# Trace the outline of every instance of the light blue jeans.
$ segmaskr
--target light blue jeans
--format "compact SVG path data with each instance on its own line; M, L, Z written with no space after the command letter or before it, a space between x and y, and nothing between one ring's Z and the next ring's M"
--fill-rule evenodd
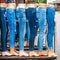
M6 13L6 8L2 7L0 7L0 19L1 31L1 43L2 47L1 45L2 51L2 52L7 51L7 42L6 38L7 32L6 20L5 11Z
M43 45L45 32L46 24L46 8L42 7L37 7L36 10L36 14L38 21L40 32L39 31L38 43L38 50L43 50Z
M30 48L29 46L30 51L33 51L34 49L34 41L37 31L38 28L38 24L36 16L36 8L34 8L30 7L26 9L26 16L29 23L30 33L30 40L29 38Z
M13 8L7 8L6 10L6 14L8 21L8 25L10 33L10 48L14 48L15 44L15 40L16 28L16 22L15 9Z
M18 19L19 27L19 50L24 50L24 41L26 29L26 15L25 8L16 8L16 15Z
M48 32L47 39L48 45L48 49L53 49L53 38L55 31L55 20L54 22L55 14L55 8L51 6L52 7L47 7L47 12L46 13L48 25Z

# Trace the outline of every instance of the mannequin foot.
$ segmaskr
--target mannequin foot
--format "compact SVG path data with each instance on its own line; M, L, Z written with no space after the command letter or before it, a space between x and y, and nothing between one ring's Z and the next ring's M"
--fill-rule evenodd
M57 57L57 55L52 51L54 50L49 50L48 53L48 57Z
M18 56L18 53L14 51L16 50L14 48L10 48L10 53L14 56Z
M44 51L40 51L38 52L39 56L47 56L47 52L46 54Z
M14 56L18 56L18 53L14 51L13 52L9 52Z
M30 51L29 54L30 57L35 56L39 56L36 52L32 51Z
M20 52L15 50L15 52L19 54L19 53Z
M2 51L2 56L11 56L11 54L7 51L3 52Z
M19 56L29 56L28 53L27 53L24 51L19 51Z

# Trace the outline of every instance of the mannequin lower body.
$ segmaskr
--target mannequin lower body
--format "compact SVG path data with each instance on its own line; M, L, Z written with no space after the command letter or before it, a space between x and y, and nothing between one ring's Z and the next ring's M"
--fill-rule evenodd
M10 53L13 55L19 55L16 53L15 46L15 41L16 29L16 21L15 12L15 8L12 8L11 6L7 8L6 11L6 15L8 20L8 24L10 33L9 32L10 36L9 40L10 38ZM8 6L9 6L9 5L8 4Z
M19 29L19 56L28 56L28 55L24 50L24 41L26 29L26 19L25 8L17 8L16 11L16 15L18 19Z
M7 50L7 37L6 39L7 35L7 31L6 20L5 11L6 13L6 8L4 7L0 7L0 16L1 20L0 18L1 31L1 42L2 54L1 52L2 56L8 55L6 56L11 56L11 55Z
M46 8L44 7L37 7L36 10L36 15L38 19L39 28L40 32L39 30L38 42L38 52L39 56L43 56L47 55L43 50L44 37L45 33L46 23Z
M55 20L54 22L55 14L55 8L53 6L49 7L51 6L47 7L47 12L46 13L47 17L48 29L47 39L48 45L48 57L52 57L52 56L56 57L58 56L54 53L53 48L53 39L55 31Z
M32 7L34 8L30 7L26 9L26 13L27 19L29 22L30 33L30 37L29 41L30 45L29 50L30 48L29 56L37 56L39 55L35 52L34 51L34 41L37 31L38 27L36 26L38 25L36 15L36 8Z

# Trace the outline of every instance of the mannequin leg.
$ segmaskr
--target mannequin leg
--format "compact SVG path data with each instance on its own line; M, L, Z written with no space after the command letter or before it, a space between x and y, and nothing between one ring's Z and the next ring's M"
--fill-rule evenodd
M7 50L7 38L6 40L7 33L7 29L6 22L6 18L5 11L6 13L6 8L2 7L0 7L0 12L1 16L0 14L1 20L0 18L1 26L1 42L2 54L1 52L2 56L8 55L6 56L11 56L11 55Z
M39 56L43 56L47 55L43 50L43 45L45 32L46 22L46 8L42 7L37 8L39 7L36 8L36 13L38 20L39 26L39 30L41 31L39 31L38 44L38 50L39 52L38 51Z
M53 39L55 31L55 20L54 22L55 14L55 8L51 6L52 7L47 7L47 16L48 28L48 33L47 37L48 47L48 57L52 57L52 56L56 57L58 56L54 53L53 48Z
M24 41L26 29L26 19L25 8L20 8L20 7L16 9L16 15L18 19L19 27L19 56L28 56L28 55L24 50ZM23 5L24 5L24 4L23 3Z
M10 53L13 55L18 55L15 51L15 41L16 29L16 20L15 13L15 9L13 8L7 8L6 13L7 11L7 16L9 29L10 33L9 32L10 36Z
M30 9L30 7L26 10L27 20L29 21L30 33L30 40L29 41L30 45L29 50L30 48L29 56L37 56L39 55L35 52L34 51L34 41L37 31L37 27L36 26L37 24L36 19L37 21L36 16L36 9L31 7Z

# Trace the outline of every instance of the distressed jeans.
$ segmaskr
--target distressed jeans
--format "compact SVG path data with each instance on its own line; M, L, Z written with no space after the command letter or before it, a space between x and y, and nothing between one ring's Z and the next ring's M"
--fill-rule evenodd
M53 38L55 31L55 23L54 19L55 17L55 8L51 6L52 7L47 7L46 15L47 17L48 29L47 39L48 45L48 49L53 49Z
M24 50L24 41L26 29L26 17L25 8L16 8L16 15L18 19L19 27L19 50Z
M8 20L8 24L10 37L10 48L14 48L15 44L15 40L16 30L16 22L15 9L13 8L7 8L6 11L6 15Z
M7 51L7 44L6 39L7 31L6 22L6 18L5 14L6 10L4 7L0 7L0 19L1 31L1 43L2 47L1 45L2 51L2 52Z
M37 7L36 10L36 14L38 21L40 31L39 31L38 44L38 50L43 50L43 45L45 32L46 24L46 8L42 7Z
M30 7L26 9L26 15L27 19L29 22L30 33L30 37L29 41L30 45L29 49L32 51L34 50L34 40L37 32L38 24L36 16L36 8L35 8Z

